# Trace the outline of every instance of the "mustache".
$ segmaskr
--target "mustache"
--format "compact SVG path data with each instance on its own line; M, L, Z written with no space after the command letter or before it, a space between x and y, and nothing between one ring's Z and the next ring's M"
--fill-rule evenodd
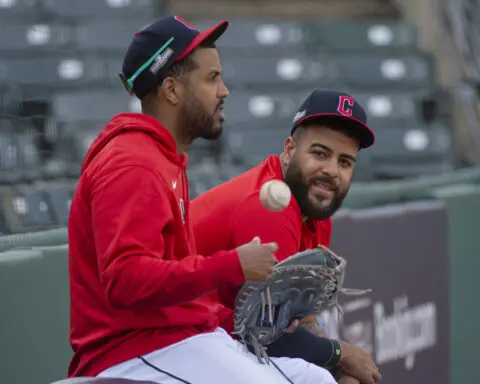
M221 102L220 100L216 107L216 110L220 108L224 107L224 101L222 98Z
M315 176L317 177L313 177L310 181L312 184L317 182L325 185L329 189L337 193L338 193L339 189L338 185L335 182L332 177L326 176Z

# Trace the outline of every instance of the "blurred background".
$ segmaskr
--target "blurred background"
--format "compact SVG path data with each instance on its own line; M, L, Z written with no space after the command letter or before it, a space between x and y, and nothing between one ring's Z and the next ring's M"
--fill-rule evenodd
M125 51L135 31L164 14L178 14L201 30L222 19L230 19L230 28L218 43L224 69L224 79L231 92L225 107L226 118L224 136L216 142L198 141L191 147L189 173L192 197L251 168L268 155L281 152L298 105L315 88L343 89L363 104L378 138L375 146L359 156L354 183L343 210L335 217L333 245L349 257L349 284L375 289L372 298L346 303L346 320L339 322L332 312L324 315L332 333L370 349L386 374L385 383L460 384L477 382L474 357L480 355L475 324L480 323L480 309L473 285L480 247L476 242L480 213L480 98L480 0L0 0L0 235L0 309L0 383L45 384L65 376L70 353L68 345L68 283L66 269L66 231L69 208L85 151L112 115L124 111L140 111L139 101L128 95L118 77ZM21 369L27 360L32 369ZM376 267L365 268L365 260Z

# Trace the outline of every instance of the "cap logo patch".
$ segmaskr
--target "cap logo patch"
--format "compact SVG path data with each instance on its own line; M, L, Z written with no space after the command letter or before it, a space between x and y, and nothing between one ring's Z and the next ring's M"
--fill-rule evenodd
M196 28L192 25L187 22L182 18L178 16L174 16L175 20L179 21L181 23L188 28L192 30L196 30Z
M355 101L352 97L344 95L339 97L339 102L337 110L339 113L345 116L352 116L354 107Z
M154 60L153 64L150 66L149 71L153 74L155 75L165 64L168 60L173 54L174 52L171 48L167 48L164 52L160 53Z
M297 112L295 116L294 115L293 123L296 123L297 122L306 115L306 110L301 111Z

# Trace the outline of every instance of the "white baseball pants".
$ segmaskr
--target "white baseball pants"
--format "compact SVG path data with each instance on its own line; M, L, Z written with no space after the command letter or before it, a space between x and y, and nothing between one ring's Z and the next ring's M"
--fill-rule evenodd
M150 381L163 384L270 384L336 384L335 380L328 371L301 359L281 358L270 358L274 364L260 364L255 355L251 353L241 344L228 335L225 330L218 328L214 333L202 334L184 340L178 343L156 351L139 358L132 359L114 366L100 373L98 377L122 378L142 381Z

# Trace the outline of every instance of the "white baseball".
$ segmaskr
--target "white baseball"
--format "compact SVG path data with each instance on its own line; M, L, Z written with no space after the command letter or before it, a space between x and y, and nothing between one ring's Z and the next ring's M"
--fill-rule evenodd
M260 192L260 201L264 208L271 211L280 211L284 209L289 205L291 198L291 193L290 189L287 184L280 180L270 180L262 185Z

